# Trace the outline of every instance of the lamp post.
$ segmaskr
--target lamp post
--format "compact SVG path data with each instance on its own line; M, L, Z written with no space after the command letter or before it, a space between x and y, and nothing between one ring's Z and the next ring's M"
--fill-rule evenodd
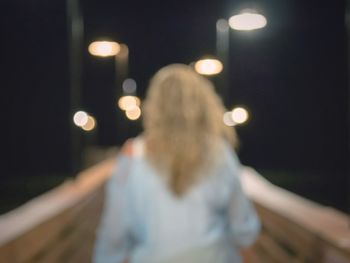
M113 57L114 61L115 83L115 89L114 93L115 105L118 105L124 112L126 117L130 120L136 120L141 116L140 102L139 98L135 96L136 88L136 83L133 79L128 79L129 61L129 47L125 44L120 44L116 42L104 40L105 41L96 41L91 43L88 48L89 53L94 56L105 57ZM118 113L116 111L116 122L119 130L118 131L119 133L124 135L129 133L129 124L125 125L122 120L118 117Z
M219 92L221 94L223 101L226 106L227 102L228 80L228 73L229 67L228 63L229 53L229 28L228 21L224 19L219 19L216 24L216 54L218 58L222 61L223 65L223 70L218 80Z
M223 66L222 62L216 59L207 58L205 59L201 59L194 63L194 68L196 72L202 75L210 76L219 74L223 70Z
M127 79L128 73L128 62L129 50L127 45L111 41L95 41L90 44L88 48L91 55L103 57L114 57L115 61L115 73L116 97L119 97L119 87L123 87L122 95L119 99L117 103L120 108L125 111L126 115L130 120L134 120L138 119L141 113L140 107L140 101L138 97L130 95L136 92L136 82L132 79Z
M119 44L118 42L112 41L102 40L104 41L95 41L90 44L88 48L89 53L94 56L103 57L107 58L112 56L115 60L115 84L116 88L121 87L123 81L127 78L128 72L128 64L129 50L126 44Z
M124 44L120 44L120 51L115 57L115 62L116 82L116 87L119 88L121 87L123 82L125 81L128 76L129 58L129 50L128 46Z
M244 10L239 14L231 16L228 20L224 19L219 19L216 24L216 53L218 58L222 61L223 65L223 71L219 80L219 89L224 101L226 107L228 103L227 99L229 84L229 56L230 58L229 49L230 39L229 28L240 31L249 31L256 30L262 28L266 26L267 22L266 18L262 15L252 10Z
M66 0L67 16L68 33L69 55L69 68L70 90L70 119L76 111L80 108L81 100L81 88L82 66L82 51L84 27L82 13L80 9L80 0ZM82 145L81 141L81 137L78 131L74 125L71 125L70 132L71 158L71 171L74 175L80 169L81 157L80 157Z

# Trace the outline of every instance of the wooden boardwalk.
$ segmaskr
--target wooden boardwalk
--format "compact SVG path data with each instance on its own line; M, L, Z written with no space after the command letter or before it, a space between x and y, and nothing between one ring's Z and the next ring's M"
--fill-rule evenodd
M67 263L71 262L80 263L90 262L92 249L95 237L95 230L98 223L103 204L104 190L104 184L110 175L114 164L114 160L109 159L79 174L76 180L69 181L20 207L0 217L0 262L13 263L27 262L38 263ZM273 185L264 179L251 168L245 168L242 175L243 186L255 205L263 224L263 230L254 246L247 251L247 263L350 263L350 221L349 216L332 208L322 206Z

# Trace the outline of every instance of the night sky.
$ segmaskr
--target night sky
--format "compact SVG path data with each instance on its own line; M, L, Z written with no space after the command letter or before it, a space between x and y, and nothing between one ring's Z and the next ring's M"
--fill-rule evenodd
M91 41L105 37L128 45L130 52L129 75L138 82L138 95L143 98L150 78L160 67L172 63L189 63L207 55L215 55L215 23L220 18L226 18L244 8L255 8L267 17L268 23L266 28L252 32L230 32L229 106L245 105L251 113L251 120L247 125L237 128L241 141L240 156L243 163L262 170L291 171L302 176L306 174L318 175L325 185L332 185L330 194L337 194L346 200L348 180L347 174L348 156L348 131L347 44L345 22L345 1L313 1L278 0L242 1L213 0L193 1L130 1L91 0L80 2L84 20L84 39L82 49L82 79L81 108L95 115L98 122L98 132L91 135L80 133L81 140L104 146L120 145L127 137L137 135L141 130L140 121L130 124L115 107L114 59L92 57L86 50ZM2 149L5 156L2 160L2 174L8 177L26 174L36 174L71 173L70 133L71 125L69 94L69 60L68 29L65 1L59 0L43 1L5 0L0 3L1 19L1 94L4 119L2 123Z

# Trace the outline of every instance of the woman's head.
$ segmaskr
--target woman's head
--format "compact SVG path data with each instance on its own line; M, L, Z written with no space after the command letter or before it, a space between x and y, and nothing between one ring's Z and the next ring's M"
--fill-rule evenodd
M144 123L147 154L158 167L161 163L169 173L169 180L170 188L178 195L182 194L190 184L194 182L196 177L196 172L204 162L209 151L214 151L216 138L222 137L234 144L235 142L235 135L233 129L224 125L222 119L225 109L211 82L198 74L191 67L181 64L173 64L160 69L151 80L144 107Z

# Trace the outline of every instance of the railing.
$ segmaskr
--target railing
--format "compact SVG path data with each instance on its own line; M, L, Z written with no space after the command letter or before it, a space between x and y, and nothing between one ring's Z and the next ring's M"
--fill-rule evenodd
M90 262L96 227L98 223L103 202L104 184L111 173L112 169L115 164L113 160L107 160L81 173L76 180L69 181L7 214L0 216L0 262L13 263L26 262L41 263L62 262L69 263ZM287 263L291 262L338 263L350 263L350 240L349 219L346 215L331 208L321 206L270 184L250 168L246 168L242 175L242 181L245 189L254 202L263 223L263 231L255 245L248 252L249 262L258 263Z
M263 230L258 240L252 249L252 262L281 263L309 263L350 263L350 217L330 207L322 206L278 187L274 186L250 168L246 168L243 173L242 180L245 189L247 193L254 202L260 217L263 223Z
M62 263L69 263L90 262L91 255L94 239L95 229L99 220L103 201L103 187L106 180L111 173L114 164L114 160L108 160L93 167L81 173L76 180L69 181L13 211L0 217L0 262L13 263L25 262L40 263L49 263L53 262Z

